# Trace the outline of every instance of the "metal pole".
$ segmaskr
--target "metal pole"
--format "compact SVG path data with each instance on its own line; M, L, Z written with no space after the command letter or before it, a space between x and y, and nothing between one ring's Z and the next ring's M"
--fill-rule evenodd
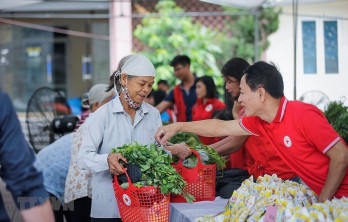
M260 26L259 21L260 8L258 7L254 9L254 62L257 62L259 59L259 24Z
M298 0L292 0L293 15L293 19L294 43L294 100L296 100L297 96L297 86L296 88L297 82L297 32L298 14Z

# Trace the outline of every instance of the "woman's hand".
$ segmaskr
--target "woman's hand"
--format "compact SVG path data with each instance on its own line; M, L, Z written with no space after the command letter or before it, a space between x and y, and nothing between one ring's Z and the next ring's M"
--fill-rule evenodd
M192 153L189 146L185 143L180 143L178 144L174 144L166 147L167 149L171 151L172 154L177 156L182 160L183 160Z
M108 155L107 160L109 166L109 170L111 174L115 175L119 175L123 173L124 173L124 169L120 161L121 160L125 163L127 163L127 161L125 157L124 157L119 153L113 153Z
M234 101L234 104L232 110L233 119L236 119L234 120L242 118L245 114L244 109L238 101Z

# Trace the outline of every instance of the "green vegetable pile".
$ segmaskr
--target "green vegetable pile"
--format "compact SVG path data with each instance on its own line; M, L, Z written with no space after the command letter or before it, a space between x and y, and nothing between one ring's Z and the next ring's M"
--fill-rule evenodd
M208 146L201 144L199 144L193 147L192 148L198 151L200 154L201 159L203 164L207 165L212 164L216 164L217 168L219 169L223 169L225 166L225 160L218 154L216 150Z
M345 141L347 144L348 142L348 107L347 107L342 103L344 102L338 102L334 101L329 103L324 112L324 114L332 126L339 134Z
M223 169L225 166L225 160L217 153L215 149L211 148L208 146L201 144L200 140L199 140L198 136L192 133L182 132L178 132L168 141L174 144L181 143L183 142L193 149L194 149L199 152L202 163L206 165L214 164L215 163L218 169ZM183 161L183 165L189 168L194 168L197 164L197 160L196 155L192 154ZM177 162L178 158L177 157L173 157L173 162Z
M190 147L194 147L199 144L201 144L200 140L199 140L198 136L192 133L182 132L178 132L180 133L177 133L168 141L174 144L178 144L183 142L187 144Z
M128 162L135 164L141 169L142 175L141 180L133 185L138 186L136 187L148 186L152 185L160 188L162 194L166 194L170 193L183 195L187 202L191 203L195 199L192 195L188 193L183 190L186 183L182 177L171 165L171 157L163 151L163 149L154 145L146 146L135 143L134 144L126 145L116 148L112 148L112 153L120 153L126 158Z

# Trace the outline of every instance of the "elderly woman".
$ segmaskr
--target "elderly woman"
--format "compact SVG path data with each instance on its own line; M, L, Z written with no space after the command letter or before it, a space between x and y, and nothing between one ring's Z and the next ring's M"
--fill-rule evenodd
M123 173L123 168L119 161L127 161L120 153L110 154L112 148L135 142L144 145L149 145L155 143L154 136L157 130L162 124L160 114L158 110L144 101L147 96L151 92L155 77L155 69L152 63L144 56L135 54L126 57L121 60L117 70L111 76L109 90L115 90L116 96L113 100L100 108L91 116L84 129L84 136L79 155L78 163L81 168L92 170L94 172L92 186L92 206L91 213L92 221L121 221L113 189L110 173L116 175ZM181 158L185 158L190 152L188 147L181 144L166 148L174 155L178 155Z

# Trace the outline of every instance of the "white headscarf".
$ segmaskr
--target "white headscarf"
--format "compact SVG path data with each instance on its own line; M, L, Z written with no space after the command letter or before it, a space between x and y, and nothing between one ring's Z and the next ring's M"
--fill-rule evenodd
M138 54L128 56L121 60L121 61L118 69L115 73L115 78L114 76L115 80L117 75L118 76L122 73L124 73L128 75L140 77L139 76L155 77L155 69L153 65L148 58L142 55ZM129 93L127 85L127 80L126 82L126 86L121 86L121 90L123 94L124 98L130 107L134 109L138 109L141 105L141 103L137 103L132 100ZM116 81L114 84L116 95L119 96L119 94L116 89ZM120 64L123 62L124 62L124 64Z
M138 54L133 54L126 58L125 62L124 63L121 67L119 71L119 74L124 73L128 75L137 76L150 76L155 77L155 68L154 66L148 58L142 55Z

